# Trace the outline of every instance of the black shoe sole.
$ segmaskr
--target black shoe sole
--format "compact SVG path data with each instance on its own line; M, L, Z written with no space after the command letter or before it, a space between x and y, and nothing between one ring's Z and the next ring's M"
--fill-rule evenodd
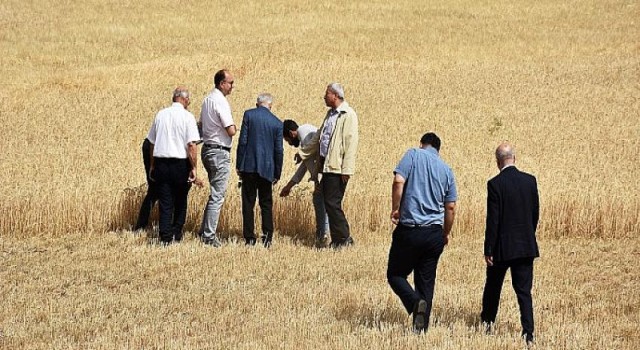
M413 328L414 332L419 333L425 331L427 327L426 322L426 313L427 305L425 300L420 299L414 310L413 324Z

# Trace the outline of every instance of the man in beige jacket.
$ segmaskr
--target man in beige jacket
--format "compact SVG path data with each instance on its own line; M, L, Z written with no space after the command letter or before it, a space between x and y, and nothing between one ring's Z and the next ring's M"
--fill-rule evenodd
M329 109L318 132L309 144L313 145L308 153L301 150L300 155L303 160L312 157L316 157L320 160L316 163L322 176L319 186L324 198L325 206L329 221L332 249L353 244L353 239L350 234L350 229L342 207L342 202L348 181L355 171L355 163L358 141L358 122L356 113L344 99L344 88L338 83L330 83L326 89L324 99L326 105Z

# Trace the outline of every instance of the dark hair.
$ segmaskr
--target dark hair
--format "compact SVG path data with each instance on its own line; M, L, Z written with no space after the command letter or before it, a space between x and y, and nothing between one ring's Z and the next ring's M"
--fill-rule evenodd
M215 87L219 87L222 81L223 82L225 80L227 72L226 69L222 69L215 73L214 78L214 85Z
M288 119L283 121L283 135L284 137L288 137L290 136L289 132L291 131L295 131L298 129L298 125L294 120L290 120Z
M423 135L420 141L421 144L425 145L429 145L436 149L439 152L441 144L441 140L440 139L435 133L431 132L430 132Z

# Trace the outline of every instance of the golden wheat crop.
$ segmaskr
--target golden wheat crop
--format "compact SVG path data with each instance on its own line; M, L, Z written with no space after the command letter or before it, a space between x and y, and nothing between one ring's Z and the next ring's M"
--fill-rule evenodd
M636 1L393 1L383 0L339 2L294 0L214 2L6 0L0 4L0 100L0 191L0 296L0 347L9 349L60 348L323 348L377 349L430 347L448 349L520 348L517 308L508 281L505 285L496 336L484 336L477 326L484 272L481 259L486 181L496 173L492 150L502 139L516 144L518 166L538 177L542 208L539 234L542 257L536 265L534 296L538 347L552 349L636 349L640 343L639 281L640 177L640 4ZM130 230L146 187L139 148L155 113L170 103L170 91L178 84L188 85L193 93L191 111L198 116L201 100L211 90L213 72L226 67L236 75L235 90L229 97L237 125L244 110L253 106L257 92L270 91L275 97L274 113L280 117L318 125L325 113L322 98L326 84L337 80L345 85L347 99L359 114L360 132L357 171L346 192L345 207L357 245L339 252L312 250L313 217L309 184L298 186L290 198L275 200L276 242L272 250L246 248L237 243L241 230L240 199L233 174L220 225L225 244L217 251L200 246L192 236L200 221L208 189L191 189L185 243L164 250L154 245L155 229L134 235ZM442 156L454 170L460 195L452 242L441 259L430 332L421 338L408 333L409 320L384 280L391 225L388 219L392 170L401 156L427 131L435 131L443 139ZM277 193L294 170L293 150L285 146L284 178L273 190Z

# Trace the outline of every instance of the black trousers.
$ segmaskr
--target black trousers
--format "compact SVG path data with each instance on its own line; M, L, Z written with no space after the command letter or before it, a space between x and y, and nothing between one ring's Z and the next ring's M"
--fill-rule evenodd
M326 212L328 216L332 245L342 245L347 243L351 240L349 224L342 208L342 203L346 188L347 185L343 182L340 174L327 173L323 173L320 185L324 200Z
M155 181L151 181L149 177L150 165L150 142L146 137L142 145L142 153L148 189L141 205L137 221L134 227L134 230L142 229L147 227L149 219L153 206L158 199L157 189L157 185Z
M425 300L427 304L425 323L428 327L432 305L438 260L444 249L443 229L438 224L426 227L410 227L399 224L394 231L389 256L387 275L388 282L395 294L399 296L405 308L410 315L413 311L414 305L421 299ZM415 291L408 282L407 277L413 271Z
M491 323L495 322L498 310L501 292L503 283L507 269L511 270L512 285L516 294L519 307L521 324L523 329L522 335L532 336L534 331L533 305L531 293L533 280L533 258L522 258L503 262L494 262L494 266L488 266L486 272L487 278L483 294L481 318L483 322Z
M154 170L151 176L156 182L160 213L159 224L159 232L161 241L165 243L169 243L173 241L181 241L183 235L182 231L186 218L188 193L191 187L191 183L188 180L191 167L187 159L167 158L154 158Z
M242 183L242 188L241 192L242 198L243 235L247 243L255 243L256 237L254 230L254 208L257 195L259 199L259 205L261 209L262 229L263 236L262 237L263 243L269 244L272 240L274 230L272 208L273 204L272 193L272 183L261 177L256 173L241 173Z

